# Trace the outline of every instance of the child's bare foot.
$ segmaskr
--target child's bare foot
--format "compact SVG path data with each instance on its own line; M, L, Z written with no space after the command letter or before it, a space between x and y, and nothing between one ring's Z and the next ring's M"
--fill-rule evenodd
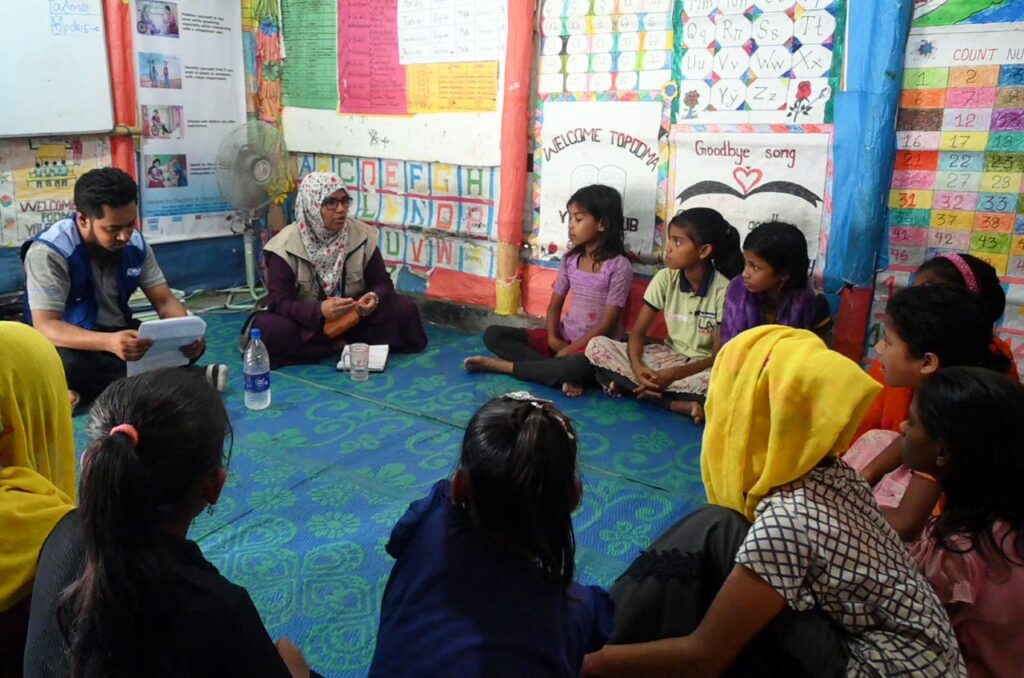
M638 400L648 400L652 401L661 399L663 396L661 392L655 391L645 390L647 389L639 390L635 393Z
M569 397L574 398L579 396L583 394L584 389L577 385L566 382L562 384L562 390L565 395Z
M472 372L488 372L508 374L512 374L513 368L513 363L506 360L484 356L470 356L465 359L463 365L466 370Z
M618 383L614 381L610 381L603 389L606 395L617 398L621 398L623 396L623 392L621 388Z
M704 409L701 403L694 401L677 401L670 403L670 410L677 413L690 417L697 426L704 422Z

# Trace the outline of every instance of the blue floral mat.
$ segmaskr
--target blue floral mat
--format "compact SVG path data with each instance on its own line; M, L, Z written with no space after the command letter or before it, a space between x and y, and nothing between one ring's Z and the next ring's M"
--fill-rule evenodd
M195 522L190 535L227 578L248 589L273 638L286 635L302 647L311 666L327 676L365 676L373 651L381 597L392 562L383 550L391 528L410 503L454 470L464 427L477 408L493 396L523 388L552 399L571 417L579 432L584 499L575 517L580 580L608 586L663 529L704 502L699 461L701 430L679 416L629 400L615 400L595 391L573 400L552 389L496 375L468 374L462 368L463 357L485 352L480 336L429 325L430 346L422 355L391 355L386 371L358 384L335 370L333 362L284 369L272 374L272 406L264 411L247 411L243 405L241 357L236 344L244 314L208 313L208 362L228 363L232 375L225 396L234 430L228 485L212 516L203 514ZM76 419L80 450L84 444L84 416Z

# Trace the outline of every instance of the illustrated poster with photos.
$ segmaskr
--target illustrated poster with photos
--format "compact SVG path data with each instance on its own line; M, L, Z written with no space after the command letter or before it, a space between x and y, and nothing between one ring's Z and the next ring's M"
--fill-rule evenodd
M141 229L151 243L229 235L239 216L219 193L216 177L216 157L222 141L233 129L246 122L241 5L230 0L134 0L136 69L138 81L139 122L143 132L140 182L141 196Z

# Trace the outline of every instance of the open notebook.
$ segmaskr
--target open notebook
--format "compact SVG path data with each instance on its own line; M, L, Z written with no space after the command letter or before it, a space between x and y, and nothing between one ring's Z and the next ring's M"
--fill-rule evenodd
M371 345L369 348L369 362L368 371L373 372L382 372L385 368L389 353L389 345ZM337 364L337 370L350 370L350 365L349 358L350 346L346 345Z

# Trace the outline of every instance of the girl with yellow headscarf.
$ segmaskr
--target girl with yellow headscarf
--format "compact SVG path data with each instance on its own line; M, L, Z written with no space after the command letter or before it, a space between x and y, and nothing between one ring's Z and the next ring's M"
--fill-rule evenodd
M20 671L24 627L28 618L20 603L30 594L40 548L53 527L73 506L76 494L76 472L71 412L62 363L53 345L37 331L20 323L0 322L0 629L0 673L13 663Z
M922 676L967 676L947 614L875 504L868 484L839 458L880 387L853 362L832 351L811 331L763 325L738 335L720 351L711 378L701 467L710 505L690 515L669 529L631 565L610 591L617 605L613 644L586 659L585 676L715 676L731 669L732 675L837 676L909 675Z

